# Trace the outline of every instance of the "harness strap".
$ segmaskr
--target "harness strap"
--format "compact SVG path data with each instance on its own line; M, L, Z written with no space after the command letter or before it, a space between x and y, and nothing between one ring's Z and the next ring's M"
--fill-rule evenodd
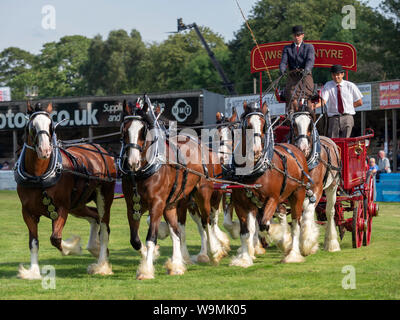
M283 164L284 170L284 175L283 173L284 179L281 187L280 194L281 195L282 195L286 187L287 181L288 172L287 171L287 160L286 156L274 149L274 152L278 154L278 155L281 159Z
M295 160L297 164L301 170L303 176L304 174L313 185L314 183L312 179L309 174L306 173L303 168L299 162L297 158L291 150L284 145L282 144L277 144L286 150Z

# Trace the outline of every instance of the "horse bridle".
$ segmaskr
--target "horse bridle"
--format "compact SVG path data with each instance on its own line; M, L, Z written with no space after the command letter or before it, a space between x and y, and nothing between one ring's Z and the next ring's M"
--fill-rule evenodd
M25 146L29 149L34 150L36 150L37 145L39 136L43 134L47 135L49 138L51 148L53 145L52 139L54 135L55 129L55 125L48 112L44 111L38 111L33 113L29 116L29 121L26 127L26 130L27 136L31 137L33 142L33 146L29 145L25 142ZM30 128L33 120L37 115L43 115L47 116L50 120L51 122L49 131L43 130L38 131L35 135L31 132L34 131Z
M265 121L263 129L261 130L265 135L265 133L267 129L266 124L267 126L267 122L264 115L261 111L254 111L244 115L243 119L241 124L243 129L246 130L248 126L247 121L251 116L256 115L260 117ZM254 137L258 137L257 136L261 138L262 137L262 133L254 133Z
M311 115L308 111L301 111L299 112L291 113L290 118L291 134L292 138L294 134L293 133L294 128L293 125L295 118L296 118L301 115L305 115L310 118L311 124L313 123L313 119ZM302 134L295 137L293 142L297 142L299 140L303 138L306 138L311 146L312 142L312 137L306 134Z
M129 148L131 148L139 150L139 152L143 152L143 147L138 144L134 143L125 143L123 133L124 135L123 129L126 123L130 121L136 120L141 122L144 126L143 133L143 137L145 141L146 136L149 126L147 122L140 116L136 115L128 115L130 116L125 116L122 124L120 129L121 135L121 140L122 146L121 155L125 153Z

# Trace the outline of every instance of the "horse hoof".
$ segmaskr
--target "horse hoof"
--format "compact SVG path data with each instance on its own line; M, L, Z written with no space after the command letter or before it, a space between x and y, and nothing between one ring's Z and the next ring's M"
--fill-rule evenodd
M29 269L24 268L22 264L21 265L20 263L17 277L21 279L28 280L41 280L42 278L39 268L34 268L32 267Z
M208 255L204 254L199 254L195 256L190 257L192 258L190 259L195 263L209 263L210 261L210 257L209 259Z
M63 239L61 243L62 251L62 255L66 256L69 255L81 255L82 253L82 249L80 243L81 238L78 236L72 236L72 237L64 241Z
M165 264L165 266L167 270L167 274L170 275L182 275L185 273L186 269L185 265L182 263L175 263L170 259L169 258Z
M293 251L292 251L280 262L285 263L301 263L305 261L305 259L302 255L297 253L293 253Z
M161 240L162 240L168 237L169 233L170 234L168 225L167 223L162 221L159 225L157 237Z
M94 274L103 275L111 275L113 274L111 264L108 262L107 261L100 263L96 263L89 265L87 270L89 274L94 275Z
M136 274L136 279L139 280L145 280L154 279L154 267L153 265L147 266L146 262L144 260L139 266L139 267Z
M255 250L255 254L258 255L262 255L266 253L266 251L263 247L259 246L257 246L253 249Z
M97 247L93 248L87 248L87 249L93 257L98 258L99 256L100 251L100 247Z
M243 255L239 255L231 259L230 267L231 266L236 266L244 268L247 268L253 265L253 261L251 257L248 254L247 256Z
M325 251L332 252L336 252L341 251L339 242L337 241L332 241L327 244L325 244L324 249Z
M139 280L149 280L154 279L154 275L144 274L137 274L136 279Z

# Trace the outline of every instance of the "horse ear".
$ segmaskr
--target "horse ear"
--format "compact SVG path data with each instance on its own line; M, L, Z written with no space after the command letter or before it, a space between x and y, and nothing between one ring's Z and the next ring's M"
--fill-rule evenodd
M27 103L27 114L32 114L34 110L33 109L31 102L31 101L28 100Z
M232 110L232 115L229 120L230 122L234 122L236 121L238 116L237 111L235 107L233 107Z
M45 111L50 114L53 110L53 107L52 102L49 102L47 106Z
M264 115L268 112L268 106L266 102L264 102L262 106L262 109L261 110Z
M247 101L244 101L243 104L243 108L246 113L247 110L247 106L248 108Z
M131 113L131 109L128 104L125 98L123 101L123 117L127 115L130 115Z
M216 121L219 122L222 120L222 117L220 112L217 112L216 115Z
M143 107L143 109L142 109L144 113L147 113L148 109L149 111L149 106L147 102L146 102Z
M161 113L161 109L160 105L157 105L154 111L156 116L157 116Z

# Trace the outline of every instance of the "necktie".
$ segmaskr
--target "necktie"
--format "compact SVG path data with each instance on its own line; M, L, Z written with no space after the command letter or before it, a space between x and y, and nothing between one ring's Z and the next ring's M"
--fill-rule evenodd
M338 83L337 88L337 92L338 106L338 110L340 114L343 114L344 113L344 109L343 104L341 93L340 85Z
M297 51L297 55L299 52L299 47L301 46L297 45L296 44Z

